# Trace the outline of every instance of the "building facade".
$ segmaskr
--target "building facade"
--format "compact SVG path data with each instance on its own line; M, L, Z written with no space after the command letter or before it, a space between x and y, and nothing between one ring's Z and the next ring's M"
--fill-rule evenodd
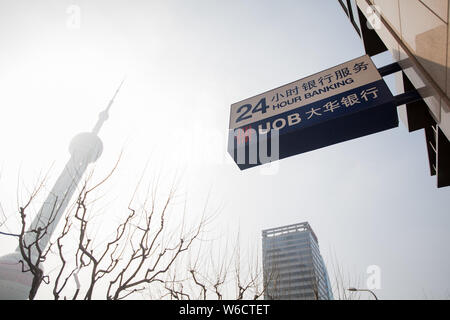
M309 224L306 222L262 231L262 241L264 280L266 285L265 300L329 300L333 299L331 286L325 264L319 250L318 240Z
M450 67L450 49L449 0L338 0L363 42L367 54L373 56L389 50L398 66L396 77L398 94L419 92L419 99L398 107L399 116L409 131L424 130L426 147L428 154L430 174L437 177L437 187L443 187L450 186Z

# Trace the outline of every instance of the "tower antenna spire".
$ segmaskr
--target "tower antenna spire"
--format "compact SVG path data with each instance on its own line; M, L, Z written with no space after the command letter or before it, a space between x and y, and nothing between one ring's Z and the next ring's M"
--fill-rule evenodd
M119 92L125 80L125 77L124 77L115 92L113 96L109 102L105 110L102 111L99 115L98 121L92 131L95 135L99 135L98 134L105 121L108 120L109 116L109 111L114 101L114 100Z

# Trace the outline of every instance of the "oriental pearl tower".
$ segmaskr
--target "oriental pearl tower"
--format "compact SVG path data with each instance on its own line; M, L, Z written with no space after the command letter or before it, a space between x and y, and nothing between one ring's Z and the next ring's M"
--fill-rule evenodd
M100 156L103 150L103 144L98 134L104 123L109 117L109 111L124 81L123 79L104 111L100 112L98 120L91 132L84 132L75 136L70 143L69 150L71 156L62 172L55 183L46 200L24 235L23 241L26 246L37 242L37 244L31 245L31 257L32 261L36 261L38 254L37 249L44 250L48 245L53 232L59 221L63 215L72 196L88 165L95 162ZM20 246L14 252L0 258L0 300L23 300L28 299L32 284L33 276L31 272L23 272L22 269L21 259L23 262ZM32 230L44 229L47 228L47 233L37 240L36 235Z

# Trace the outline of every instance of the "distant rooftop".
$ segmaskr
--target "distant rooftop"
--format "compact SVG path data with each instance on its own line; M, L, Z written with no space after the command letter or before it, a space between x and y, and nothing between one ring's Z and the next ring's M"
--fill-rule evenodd
M319 241L318 240L314 232L308 222L301 222L303 223L294 224L281 227L274 228L263 230L262 233L263 238L270 237L274 237L290 233L306 231L310 231L317 243Z

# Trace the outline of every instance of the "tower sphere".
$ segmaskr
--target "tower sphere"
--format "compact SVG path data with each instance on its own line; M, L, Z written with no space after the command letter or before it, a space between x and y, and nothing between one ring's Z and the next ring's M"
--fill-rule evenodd
M89 132L85 132L77 135L73 138L70 144L69 149L70 154L75 158L86 161L89 163L95 162L99 158L102 153L103 149L103 144L99 137L93 133Z

